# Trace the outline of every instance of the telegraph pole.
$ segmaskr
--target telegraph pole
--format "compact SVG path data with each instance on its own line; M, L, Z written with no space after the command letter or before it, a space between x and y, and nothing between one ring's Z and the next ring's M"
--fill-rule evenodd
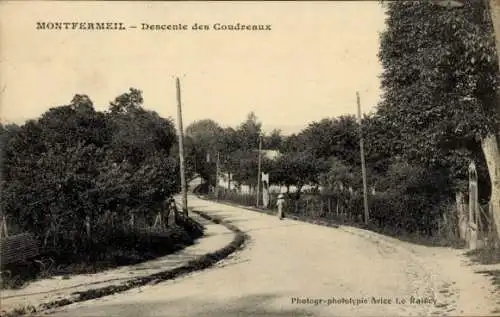
M259 207L260 199L260 192L261 174L261 160L262 142L262 138L260 134L259 137L259 142L258 161L258 173L257 192L256 203L256 207Z
M361 111L360 99L359 92L356 92L357 102L358 115L359 125L360 150L362 170L363 185L364 207L364 221L367 225L369 220L368 197L366 167L365 163L364 146L364 142L362 130Z
M182 206L183 212L186 216L188 215L187 196L187 188L185 176L184 152L183 139L182 111L181 108L181 93L180 82L179 78L176 78L177 97L178 113L178 123L179 145L179 150L180 170L182 193Z
M220 166L220 152L217 152L216 167L216 175L215 186L216 198L218 201L219 197L218 195L219 191L219 185L218 187L219 182L219 178L220 170L219 172Z

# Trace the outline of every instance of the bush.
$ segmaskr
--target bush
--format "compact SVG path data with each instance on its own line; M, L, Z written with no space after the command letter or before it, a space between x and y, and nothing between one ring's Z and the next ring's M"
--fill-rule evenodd
M117 99L110 114L95 111L88 97L77 95L70 105L50 109L38 120L31 120L14 131L0 130L4 154L3 178L0 187L2 195L0 206L3 213L10 218L16 219L22 231L34 233L47 248L66 254L88 253L96 246L108 243L112 237L122 235L117 229L111 229L109 222L104 220L110 213L115 214L115 222L122 223L129 220L131 213L139 213L151 222L155 214L160 210L165 199L178 191L178 168L176 158L170 155L170 149L174 145L176 133L171 121L160 118L157 114L144 110L134 102L143 101L139 91L133 90ZM86 220L91 224L92 239L86 236ZM127 111L120 111L124 106Z
M433 235L438 229L437 222L444 210L443 203L447 204L452 194L449 179L442 173L427 169L421 166L395 159L388 169L383 173L370 172L369 182L377 189L375 195L369 194L369 200L370 218L378 228L390 230L398 234L409 233L423 233L429 236ZM343 165L338 162L334 169L322 177L324 188L323 192L340 203L343 209L350 211L354 219L363 219L364 209L362 188L359 182L353 181L354 175ZM355 190L351 195L345 188L352 185ZM339 185L340 181L343 185L343 191Z

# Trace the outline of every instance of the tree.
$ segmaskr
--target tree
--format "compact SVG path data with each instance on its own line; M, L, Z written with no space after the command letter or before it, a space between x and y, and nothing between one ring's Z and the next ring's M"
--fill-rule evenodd
M497 234L500 238L500 154L498 134L500 127L497 125L493 131L483 139L482 146L486 161L488 166L488 170L491 182L491 194L490 203L492 207ZM500 69L500 1L496 0L488 0L491 20L493 25L493 29L495 38L496 60L498 65L498 69ZM497 115L500 114L500 91L497 87L496 92L496 105L495 109Z
M498 56L500 56L500 1L498 0L489 0L488 2L489 6L488 7L490 15L492 22L495 39L495 47L497 55ZM500 59L497 59L497 61L499 69L500 69Z
M266 149L276 150L280 149L281 146L283 141L283 138L281 134L281 130L275 129L269 134L269 135L264 137L263 142L263 147Z
M1 135L4 152L1 185L2 194L1 207L3 212L19 221L22 229L35 233L43 240L49 234L63 251L80 252L85 245L85 237L83 227L86 217L90 217L93 228L98 230L96 236L100 245L109 237L104 234L110 232L105 223L92 220L101 217L106 210L123 215L125 206L150 217L163 200L179 190L179 172L176 158L169 155L176 139L173 123L168 119L163 119L153 112L142 109L136 100L143 100L139 90L133 90L133 94L122 94L112 106L116 110L106 114L95 111L89 96L76 95L69 104L52 108L36 120L30 120L17 129L2 128Z
M220 140L222 136L224 131L219 124L214 121L210 119L205 119L203 120L195 121L188 126L186 130L186 135L192 138L195 143L199 146L202 146L204 150L209 150L213 152L210 154L215 154L216 151L221 150L221 144Z
M305 185L312 185L319 184L319 176L327 170L327 164L323 159L319 159L313 156L311 152L307 151L302 152L290 152L280 156L272 165L271 174L273 175L272 179L272 183L287 186L288 188L293 185L297 187L296 198L300 197L302 187Z
M362 182L360 173L354 173L351 167L347 166L343 161L337 158L333 157L328 160L328 170L319 176L319 182L326 192L332 192L337 190L341 186L344 188L360 188L361 182Z
M300 133L303 146L307 151L311 151L314 157L318 158L327 159L334 156L344 161L351 166L360 164L359 149L358 125L354 116L342 116L332 119L326 118L318 122L313 122L305 129Z
M496 160L492 140L496 133L497 119L495 89L498 82L498 71L490 21L484 19L484 7L481 1L467 1L462 9L449 10L435 5L431 2L404 2L388 2L387 30L382 34L379 57L383 65L382 86L384 93L377 115L387 122L391 130L400 135L401 155L410 162L421 164L426 168L446 170L451 180L463 180L467 174L467 161L475 158L479 166L483 165L486 156L490 178L494 179L495 164L500 163L500 155ZM497 204L500 193L500 188L493 186L491 198L493 205ZM495 218L499 220L500 208L498 205Z
M258 151L247 151L239 150L232 153L225 163L225 170L232 174L234 181L240 184L243 184L251 186L256 186L257 182L258 174Z
M404 146L403 141L397 129L393 128L392 123L384 116L377 113L369 115L365 115L362 120L365 154L368 169L372 168L374 172L384 174L395 159L403 155L402 150Z
M232 153L240 149L241 149L241 145L239 142L238 138L238 134L236 130L230 127L224 129L222 135L220 139L220 144L221 148L224 153Z
M186 143L187 161L191 162L193 169L196 165L196 172L204 179L212 184L213 184L215 171L215 163L218 152L223 151L224 147L223 141L224 131L220 125L211 119L205 119L194 122L187 127L186 132Z
M94 105L92 101L89 97L88 95L82 94L76 94L71 101L70 106L75 110L85 112L90 112L94 111Z
M141 90L134 88L130 88L128 92L120 95L116 97L114 101L110 102L110 111L113 113L119 113L132 112L142 107L143 101L144 101Z
M306 149L306 140L304 140L304 135L302 134L296 134L294 133L284 138L280 148L280 152L285 153L298 152L305 151Z
M247 116L246 120L240 125L236 131L238 142L242 150L252 150L258 148L259 138L261 134L261 130L262 124L258 120L254 112L250 112Z
M109 118L112 135L111 147L113 148L113 160L118 163L127 160L137 167L147 157L153 155L158 151L163 151L168 154L177 141L175 127L171 118L167 119L161 118L155 111L148 111L142 108L143 97L141 91L131 87L129 93L125 93L117 97L114 101L110 103L110 111Z
M104 159L104 152L101 147L104 142L108 141L105 116L97 113L88 105L83 112L77 101L72 104L50 109L38 120L28 121L13 134L5 145L2 191L2 210L17 220L23 229L34 233L43 239L48 233L56 240L67 240L71 231L76 227L81 231L85 217L94 215L98 210L88 195L93 186L93 182L99 174L98 166Z

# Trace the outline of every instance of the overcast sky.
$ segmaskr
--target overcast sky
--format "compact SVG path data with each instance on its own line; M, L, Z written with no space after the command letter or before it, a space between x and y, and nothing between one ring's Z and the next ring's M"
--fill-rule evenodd
M384 28L384 12L378 1L320 2L225 2L221 3L209 2L54 2L2 1L0 5L0 44L1 117L4 122L18 122L37 117L51 107L68 103L76 92L89 95L99 111L105 109L110 100L132 87L142 89L146 108L155 110L163 117L176 117L175 76L181 76L184 126L198 119L211 118L224 125L238 125L250 111L254 111L267 130L278 127L287 132L295 132L311 122L323 118L356 112L356 91L360 91L363 112L371 111L380 99L379 78L381 67L378 61L379 34ZM144 31L140 29L141 23L166 24L233 24L238 22L249 24L272 24L272 31ZM36 21L119 22L140 27L124 31L44 31L36 30Z

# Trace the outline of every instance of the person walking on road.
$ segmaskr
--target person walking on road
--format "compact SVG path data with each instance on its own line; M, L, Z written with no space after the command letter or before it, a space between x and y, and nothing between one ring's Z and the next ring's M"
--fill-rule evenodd
M285 200L284 201L284 196L281 192L278 196L277 202L278 212L278 217L281 221L284 217L284 209L283 211Z

